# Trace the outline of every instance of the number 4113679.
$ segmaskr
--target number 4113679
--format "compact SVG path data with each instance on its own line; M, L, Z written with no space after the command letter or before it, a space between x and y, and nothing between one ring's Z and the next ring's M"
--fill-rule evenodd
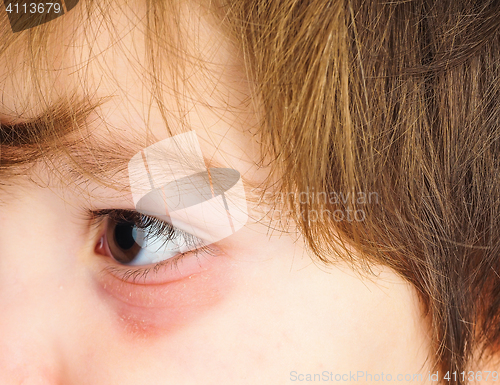
M448 372L447 371L443 379L450 381L451 380L457 380L460 376L463 382L466 378L470 381L474 381L478 382L491 380L495 382L499 380L499 375L497 371L480 371L476 372L472 371L464 372L466 371L459 372L453 371L455 372Z
M61 7L60 3L33 3L27 4L25 3L20 5L17 3L13 4L9 3L6 8L6 11L9 13L15 12L16 13L22 12L23 13L46 13L44 12L50 13L52 9L56 13L61 13Z

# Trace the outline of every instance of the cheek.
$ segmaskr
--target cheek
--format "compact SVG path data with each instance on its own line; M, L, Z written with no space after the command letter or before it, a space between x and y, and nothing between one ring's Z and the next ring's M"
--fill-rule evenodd
M126 337L132 339L149 339L174 333L182 328L188 327L190 323L202 317L205 313L214 311L232 290L235 281L232 276L234 271L234 265L227 257L216 258L201 272L195 273L176 280L161 284L140 284L123 281L110 273L96 274L95 279L95 286L100 298L109 308L118 329Z

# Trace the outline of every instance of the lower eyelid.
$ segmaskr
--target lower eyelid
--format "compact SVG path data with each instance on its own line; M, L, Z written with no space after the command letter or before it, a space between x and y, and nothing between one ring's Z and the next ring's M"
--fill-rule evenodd
M191 321L201 316L215 307L223 301L227 294L231 293L230 286L233 281L216 278L220 275L214 272L210 274L202 274L192 277L187 283L183 280L172 282L168 284L151 286L140 285L134 288L122 281L116 281L113 277L109 276L98 284L99 293L114 315L118 326L134 337L149 337L156 338L160 336L164 336L167 331L172 332L187 325Z
M109 305L116 317L118 324L124 326L126 332L131 332L135 337L141 333L143 337L150 336L157 336L156 332L160 331L163 336L167 330L173 330L184 325L191 320L201 315L223 301L236 281L232 276L235 270L235 265L228 257L213 257L206 258L206 265L195 273L178 275L175 279L160 283L161 277L156 281L151 281L147 284L143 283L132 283L121 279L101 266L101 270L96 270L94 275L96 289L103 301Z
M108 273L125 282L136 285L160 285L165 284L183 279L189 276L202 273L208 269L211 263L210 259L217 258L217 256L209 255L196 251L181 254L153 265L145 266L121 265L115 263L104 267L104 274Z

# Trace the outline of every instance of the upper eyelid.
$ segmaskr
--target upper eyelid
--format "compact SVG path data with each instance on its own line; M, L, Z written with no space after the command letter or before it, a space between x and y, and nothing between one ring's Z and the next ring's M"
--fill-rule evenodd
M128 219L124 216L120 218L120 214L124 213L138 216L139 217L145 217L152 221L152 222L143 226L143 228L153 228L157 231L151 235L156 236L161 236L174 235L181 236L185 238L194 239L201 241L203 241L192 234L177 228L171 224L153 216L142 214L134 210L120 209L100 209L102 210L91 211L92 218L99 226L105 218L122 219L125 221ZM157 226L160 222L162 227Z
M139 219L141 215L139 212L133 210L117 209L100 209L102 210L93 211L93 215L100 218L110 218L116 220L129 221L131 220L135 222L139 222ZM127 217L126 215L131 216Z

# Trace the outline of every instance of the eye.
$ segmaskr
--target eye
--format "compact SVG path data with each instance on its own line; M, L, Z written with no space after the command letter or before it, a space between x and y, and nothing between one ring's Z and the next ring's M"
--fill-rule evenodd
M159 263L204 246L202 240L176 228L169 224L156 218L143 215L136 212L121 210L111 210L97 214L104 218L104 230L97 249L102 254L110 256L117 262L123 265L138 266Z

